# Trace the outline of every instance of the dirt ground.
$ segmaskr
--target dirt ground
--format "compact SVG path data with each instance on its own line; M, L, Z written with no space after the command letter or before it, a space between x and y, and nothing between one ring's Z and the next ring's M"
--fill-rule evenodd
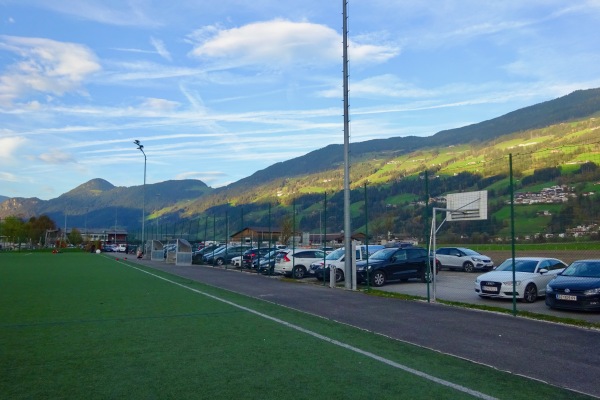
M528 250L520 251L517 247L515 254L516 257L534 256L545 257L551 257L559 259L568 264L576 260L596 258L594 259L600 259L600 251L588 250L580 250L576 251L572 250ZM492 258L495 266L500 265L506 259L511 257L511 251L486 251L482 253Z

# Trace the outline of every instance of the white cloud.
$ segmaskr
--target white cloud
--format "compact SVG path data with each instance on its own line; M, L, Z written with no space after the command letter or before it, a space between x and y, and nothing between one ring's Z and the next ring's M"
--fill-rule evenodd
M162 40L151 37L150 42L160 56L169 61L173 61L171 55L164 44Z
M152 111L171 111L175 109L180 106L180 103L164 99L154 98L148 98L143 101L140 108Z
M39 159L44 162L51 164L63 164L75 162L74 158L69 154L56 149L49 152L39 155Z
M311 67L328 66L334 63L341 63L341 35L333 29L323 25L307 22L294 22L286 20L277 19L272 21L252 23L238 28L223 29L218 26L208 26L193 33L189 38L197 44L190 54L195 57L202 59L210 59L228 63L229 67L260 66L271 68L287 68L296 65L301 65ZM397 55L399 51L397 47L372 44L350 43L349 48L353 61L358 63L371 62L383 62Z
M383 98L387 97L394 98L418 98L431 97L435 95L435 91L418 87L412 84L401 81L396 75L389 74L375 76L369 77L362 80L353 81L351 87L351 94L353 98ZM339 85L336 81L335 86L330 89L318 92L319 96L333 98L340 98L340 92Z
M0 181L13 182L19 182L20 178L14 174L0 171Z
M15 156L18 149L28 143L25 138L18 136L14 137L0 138L0 158L4 161L8 161L13 160Z
M0 78L0 104L9 104L16 99L31 93L47 93L60 96L68 92L78 91L87 77L101 69L94 53L86 47L78 44L60 42L48 39L7 36L0 36L0 49L16 53L22 59L4 69Z
M136 26L151 27L160 26L155 17L148 15L148 4L144 1L128 1L88 0L84 1L78 0L63 0L57 1L35 0L25 0L26 3L32 3L40 7L46 8L56 12L76 17L79 19L89 20L109 25L126 26Z

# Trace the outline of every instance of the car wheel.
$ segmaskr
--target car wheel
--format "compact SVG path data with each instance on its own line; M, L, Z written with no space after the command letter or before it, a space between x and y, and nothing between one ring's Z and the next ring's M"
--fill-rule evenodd
M221 266L224 264L224 259L220 258L217 258L216 263L216 265Z
M535 302L537 300L538 294L537 287L532 283L531 283L526 286L524 293L524 297L523 298L524 302L531 303Z
M292 275L295 279L300 279L304 278L306 271L306 270L304 266L295 266L293 270Z
M469 272L467 273L473 272L474 268L474 266L472 262L465 262L463 266L464 273L465 272Z
M344 272L341 270L336 268L335 279L336 282L340 282L344 281Z
M386 277L384 272L380 271L375 271L372 276L372 282L373 286L379 287L384 285L386 281Z

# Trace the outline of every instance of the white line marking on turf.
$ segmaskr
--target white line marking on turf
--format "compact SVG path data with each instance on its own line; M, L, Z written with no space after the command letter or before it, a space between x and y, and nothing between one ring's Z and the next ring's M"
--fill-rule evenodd
M433 376L387 359L370 352L360 349L350 345L328 337L282 320L257 311L199 290L195 289L132 265L122 262L124 264L142 272L199 294L224 303L285 326L309 335L368 357L404 371L439 384L468 394L478 398L489 400L497 400L496 398L468 388Z

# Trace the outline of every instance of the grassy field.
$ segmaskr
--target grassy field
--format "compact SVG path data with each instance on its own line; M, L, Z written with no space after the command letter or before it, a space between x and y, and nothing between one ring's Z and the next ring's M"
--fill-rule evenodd
M83 398L172 399L196 398L209 399L319 399L324 398L347 399L457 399L477 397L511 399L532 398L573 399L586 397L538 382L444 355L330 321L163 273L100 255L83 253L0 253L0 397L8 399L79 399Z

